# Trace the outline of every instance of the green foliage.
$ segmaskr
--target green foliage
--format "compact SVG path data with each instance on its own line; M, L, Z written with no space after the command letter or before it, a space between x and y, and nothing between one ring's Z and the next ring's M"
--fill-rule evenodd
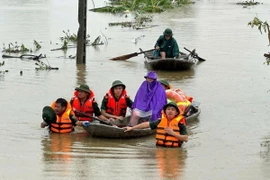
M118 1L113 1L113 3L111 3L111 5L99 8L91 9L91 11L98 12L103 12L118 13L128 11L126 10L132 11L147 12L152 13L156 13L165 11L167 9L173 8L173 7L175 4L172 4L171 0L122 0ZM193 3L189 0L178 0L176 4L176 5L180 5Z
M17 41L13 44L14 43L9 43L7 48L4 43L3 46L3 51L1 52L8 53L21 53L32 52L34 51L30 48L26 47L23 43L19 46L17 42ZM41 46L35 39L34 41L35 51L38 51L41 47Z
M0 63L0 67L3 66L4 66L5 62L5 61L1 62Z
M64 45L63 45L64 47L68 45L69 42L76 43L77 43L77 35L75 33L71 34L69 30L65 31L63 29L63 34L64 32L65 36L59 38L63 41ZM89 42L88 38L90 38L90 35L87 35L86 37L86 41Z
M63 32L65 35L66 36L60 37L61 40L65 42L65 41L70 42L76 43L77 41L77 35L75 33L71 34L69 30L65 31L64 29Z
M260 31L262 35L262 29L263 29L265 33L266 33L268 29L267 30L267 26L269 26L266 20L265 22L264 22L259 19L258 17L254 17L254 19L248 23L248 26L252 26L250 27L254 28L252 27L257 26L259 31Z
M41 46L35 39L34 41L35 51L38 51L41 47Z
M263 31L266 33L268 33L268 40L270 45L270 32L269 25L266 20L265 22L264 22L259 19L258 17L254 17L254 19L248 23L248 26L251 26L253 28L254 26L258 27L258 29L262 35Z
M21 44L21 46L18 45L16 41L13 45L13 43L9 43L7 48L6 48L4 43L3 45L3 51L1 52L10 53L23 53L31 51L31 48L30 51L27 47L26 48L24 44Z
M68 46L68 41L65 39L61 48L62 50L66 51L68 47L67 44Z

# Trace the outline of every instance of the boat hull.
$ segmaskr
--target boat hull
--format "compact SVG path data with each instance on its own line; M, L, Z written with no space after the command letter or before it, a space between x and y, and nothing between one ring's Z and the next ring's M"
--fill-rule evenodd
M186 70L190 69L195 65L197 64L198 60L190 56L183 53L180 54L178 59L171 58L161 59L153 56L153 51L151 51L146 53L145 54L145 66L149 69L157 70L176 71Z
M117 125L119 125L122 127L115 126L111 126L104 124L100 123L99 121L95 121L88 125L89 126L84 127L85 131L88 132L89 135L94 137L111 138L135 138L153 135L156 131L149 128L143 129L135 129L131 131L127 132L124 132L123 126L127 125L129 121L129 117L127 117L127 118ZM186 118L186 123L192 123L192 121L196 120L199 115L201 111L199 108L195 113Z

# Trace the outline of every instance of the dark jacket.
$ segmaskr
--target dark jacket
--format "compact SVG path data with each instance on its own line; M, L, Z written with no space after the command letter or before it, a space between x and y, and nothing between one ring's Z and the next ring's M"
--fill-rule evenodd
M155 47L158 46L160 47L160 51L164 51L166 53L166 57L168 58L172 58L180 56L179 55L179 50L178 45L175 39L172 37L168 40L165 39L164 35L161 35L158 39L155 45Z

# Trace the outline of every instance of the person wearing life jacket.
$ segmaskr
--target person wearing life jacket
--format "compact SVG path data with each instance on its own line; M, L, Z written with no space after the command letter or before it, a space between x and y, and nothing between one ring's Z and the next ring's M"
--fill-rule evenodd
M186 127L181 121L184 117L181 115L177 105L175 102L170 102L164 106L161 119L159 119L155 121L150 122L146 122L136 125L132 127L126 127L124 128L124 132L126 132L130 131L134 129L142 129L146 128L157 129L156 132L156 146L173 147L181 147L182 143L188 141L188 137L186 129Z
M55 102L53 102L51 106L45 106L43 109L42 117L44 121L41 124L41 128L45 128L48 125L51 132L60 133L69 133L73 131L74 130L74 126L78 125L82 127L83 123L78 121L74 115L73 110L72 112L71 106L66 100L62 98L58 98Z
M75 88L74 96L71 100L70 103L75 114L79 121L93 121L92 117L95 115L96 116L101 120L107 121L110 119L108 119L102 115L98 105L96 101L95 102L94 92L91 90L90 89L88 85L84 84L83 84L78 87Z
M164 89L165 89L166 93L167 100L170 102L171 101L172 101L176 102L180 111L180 114L182 114L188 110L189 106L190 106L193 99L193 97L190 97L185 94L181 89L174 89L170 86L168 82L164 80L163 80L158 81L162 84Z
M119 80L115 80L112 84L111 88L109 90L104 97L102 101L101 110L102 115L106 117L107 118L123 120L126 115L126 112L128 107L131 108L133 103L133 102L127 94L126 90L126 86Z

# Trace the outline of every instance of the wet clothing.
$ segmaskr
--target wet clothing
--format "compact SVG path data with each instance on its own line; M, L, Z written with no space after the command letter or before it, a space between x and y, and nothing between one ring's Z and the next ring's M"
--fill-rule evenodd
M181 135L187 135L186 126L184 124L180 123L178 125L180 132ZM158 125L161 121L161 119L160 119L150 122L150 128L153 129L157 129Z
M70 106L69 102L66 109L61 116L57 115L56 116L57 119L55 123L50 123L49 126L50 131L57 133L69 133L73 131L74 130L73 126L75 126L77 121L76 117L75 117L71 108L71 104ZM50 106L54 109L55 107L55 102Z
M101 114L101 112L96 101L95 102L94 94L91 90L91 92L87 100L82 105L78 97L77 91L74 92L74 96L71 100L70 103L75 114L78 119L78 120L83 121L92 121L92 119L91 117L87 117L79 113L80 112L86 114L90 116L93 116L93 114L96 116L100 116Z
M160 56L160 52L162 52L162 51L166 53L166 58L174 58L174 57L178 58L179 56L179 48L176 40L172 37L168 40L166 40L164 35L161 35L156 42L155 47L158 46L160 47L160 50L155 50L153 55L157 57Z
M152 115L151 120L153 120L157 119L161 117L161 112L163 108L164 105L167 104L167 100L165 91L161 84L156 80L155 80L150 83L148 81L144 81L141 85L136 94L132 108L132 109L136 108L142 111L147 112L151 110L152 111Z
M106 111L106 113L108 113L112 115L125 117L126 113L127 107L131 108L133 103L129 96L127 96L126 90L123 90L123 92L119 99L116 99L113 95L112 90L109 90L109 91L104 97L102 101L101 109Z
M166 127L168 127L172 129L175 133L180 134L180 129L179 125L181 120L185 118L184 117L180 115L179 115L171 120L171 121L168 120L166 115L164 114L162 114L162 118L157 127L156 134L156 144L157 146L174 147L181 147L181 146L183 142L181 141L176 137L167 133L165 130ZM176 106L175 108L177 108Z

